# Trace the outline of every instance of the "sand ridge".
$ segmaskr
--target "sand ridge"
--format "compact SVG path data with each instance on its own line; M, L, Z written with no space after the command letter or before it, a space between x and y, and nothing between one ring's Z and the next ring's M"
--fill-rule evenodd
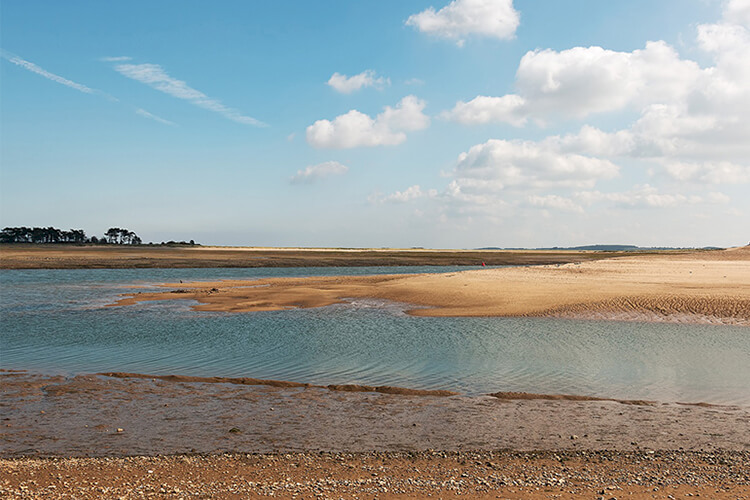
M279 278L248 281L234 280L180 284L163 284L169 291L131 294L112 305L132 305L138 302L154 300L186 299L198 301L195 310L210 311L243 312L319 307L340 303L352 298L375 298L418 306L406 312L416 316L547 316L679 322L709 322L750 326L750 248L689 254L643 255L607 259L590 262L466 271L442 274L392 275L345 277Z

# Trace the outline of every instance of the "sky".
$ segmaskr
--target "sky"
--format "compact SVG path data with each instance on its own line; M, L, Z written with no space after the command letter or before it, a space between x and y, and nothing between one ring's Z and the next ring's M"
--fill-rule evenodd
M0 0L0 226L79 228L98 236L111 226L132 229L145 241L191 240L212 245L451 248L572 246L591 244L632 244L644 246L738 246L750 239L750 0L555 0L379 0L263 1L131 0L127 2Z

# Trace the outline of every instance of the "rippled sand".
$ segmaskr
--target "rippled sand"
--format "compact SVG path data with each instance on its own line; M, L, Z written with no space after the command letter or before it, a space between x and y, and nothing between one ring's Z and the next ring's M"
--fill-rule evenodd
M398 275L353 277L280 278L251 281L228 281L162 285L170 291L132 294L115 305L131 305L140 301L180 299L198 300L197 310L239 312L318 307L339 303L352 298L376 298L418 305L408 313L420 316L540 316L680 322L705 322L750 326L750 246L728 250L679 254L649 255L615 258L583 263L479 270L444 274Z

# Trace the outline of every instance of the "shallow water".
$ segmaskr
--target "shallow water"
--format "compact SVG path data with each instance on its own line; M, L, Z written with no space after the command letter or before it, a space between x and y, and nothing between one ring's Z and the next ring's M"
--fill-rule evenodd
M750 405L750 330L744 327L532 318L419 318L405 315L401 305L364 300L317 309L246 313L212 313L191 311L189 301L146 303L128 307L104 308L133 287L178 281L338 274L343 275L410 272L452 272L460 268L413 267L409 268L168 269L108 270L0 270L0 367L66 374L118 371L146 373L267 378L324 384L351 383L454 390L469 394L509 391L573 394L632 399Z

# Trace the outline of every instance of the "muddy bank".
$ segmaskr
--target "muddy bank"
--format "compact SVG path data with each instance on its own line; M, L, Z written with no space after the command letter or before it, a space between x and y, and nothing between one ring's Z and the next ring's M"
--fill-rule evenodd
M418 249L332 249L229 247L213 247L121 246L117 245L99 246L0 244L0 269L113 269L136 268L223 268L369 266L478 266L484 263L488 265L531 265L581 262L628 254L624 252L611 252L536 250L440 250Z
M25 455L100 456L238 452L251 453L322 451L346 452L445 450L666 450L727 450L750 451L750 409L742 407L710 407L669 404L633 405L610 401L577 401L561 399L502 399L495 397L427 396L337 391L307 387L282 387L137 378L117 378L89 375L67 377L5 372L0 375L0 455L8 457Z

